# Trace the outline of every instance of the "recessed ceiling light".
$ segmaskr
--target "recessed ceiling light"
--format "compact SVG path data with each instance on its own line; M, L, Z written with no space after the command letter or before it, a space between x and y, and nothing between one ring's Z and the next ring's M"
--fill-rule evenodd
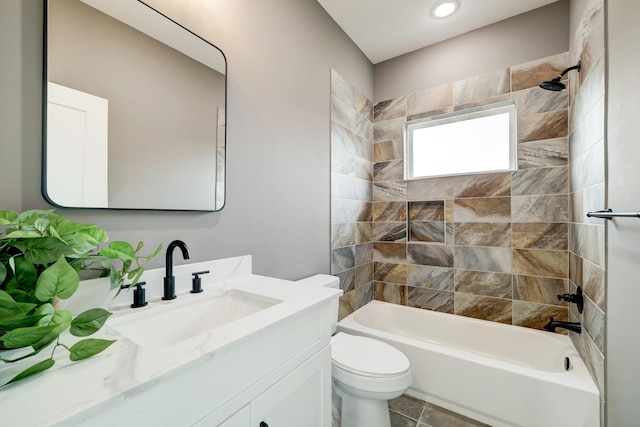
M435 4L432 10L432 15L437 18L444 18L449 16L453 14L458 8L458 2L454 0L443 0L445 1L440 1Z

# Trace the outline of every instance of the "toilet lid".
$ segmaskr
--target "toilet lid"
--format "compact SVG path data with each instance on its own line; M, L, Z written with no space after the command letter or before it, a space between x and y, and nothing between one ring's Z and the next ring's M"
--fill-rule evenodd
M361 375L373 377L381 377L396 376L408 371L410 366L409 360L402 352L387 344L370 338L346 334L339 331L333 338L331 344L332 362L343 369Z

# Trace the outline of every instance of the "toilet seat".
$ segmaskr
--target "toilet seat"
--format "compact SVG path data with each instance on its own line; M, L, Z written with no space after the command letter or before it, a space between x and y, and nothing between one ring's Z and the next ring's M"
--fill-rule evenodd
M410 371L410 363L408 359L402 352L387 344L370 338L346 334L339 331L332 339L331 345L332 361L333 365L341 370L357 375L372 378L390 378L402 376Z

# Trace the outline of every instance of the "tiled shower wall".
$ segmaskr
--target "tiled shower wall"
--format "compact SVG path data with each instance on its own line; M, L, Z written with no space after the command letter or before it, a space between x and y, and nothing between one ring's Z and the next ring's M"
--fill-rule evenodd
M570 334L573 340L596 381L600 390L604 408L604 359L605 349L604 324L606 299L605 288L605 220L585 217L587 212L606 208L605 195L605 72L604 11L603 0L588 1L572 42L570 55L572 64L581 60L582 67L578 78L572 80L570 118L570 149L569 164L571 173L570 180L569 267L569 275L572 291L578 286L582 287L586 297L583 313L579 314L574 304L570 309L570 320L582 322L584 332L580 335Z
M340 300L340 319L350 313L373 298L373 274L372 211L371 200L372 196L373 106L371 102L336 72L332 70L331 77L331 245L331 273L340 277L341 287L345 293Z
M568 311L566 303L557 301L557 295L567 292L569 275L568 258L569 177L567 162L568 109L569 101L567 92L549 92L538 88L538 84L559 74L568 65L568 52L540 60L503 69L378 103L374 108L373 237L374 245L374 299L539 329L552 317L567 321ZM403 125L407 121L507 100L516 100L518 116L518 171L512 172L446 177L403 181ZM422 237L434 221L443 221L443 240Z

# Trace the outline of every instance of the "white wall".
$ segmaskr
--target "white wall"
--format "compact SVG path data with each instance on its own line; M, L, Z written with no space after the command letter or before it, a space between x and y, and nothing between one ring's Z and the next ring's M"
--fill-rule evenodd
M196 0L184 1L154 0L149 2L172 18L214 43L225 52L228 62L228 92L227 205L220 213L188 213L137 211L58 210L60 214L107 228L112 239L143 240L150 247L179 238L188 243L195 261L247 254L254 255L255 272L287 278L298 278L320 272L329 273L330 121L330 69L335 68L367 96L372 97L372 65L315 0ZM49 208L40 194L41 93L42 71L42 0L1 0L0 5L0 53L3 59L0 73L0 209ZM164 257L156 257L151 266L162 265Z
M638 330L640 323L640 282L640 219L622 218L609 223L607 241L608 258L607 275L607 330L606 379L608 412L607 426L640 426L640 334ZM640 86L640 56L637 51L640 44L640 29L637 18L640 14L640 1L610 0L607 4L608 20L608 88L607 117L608 133L607 138L608 150L608 206L617 211L636 211L640 210L640 108L638 93Z

